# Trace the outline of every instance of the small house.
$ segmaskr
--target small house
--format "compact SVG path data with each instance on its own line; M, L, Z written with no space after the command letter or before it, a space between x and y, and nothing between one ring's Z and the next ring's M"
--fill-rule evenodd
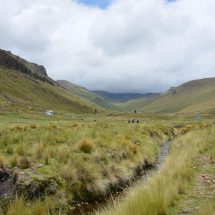
M54 115L54 111L48 110L45 112L45 115L49 116L53 116Z

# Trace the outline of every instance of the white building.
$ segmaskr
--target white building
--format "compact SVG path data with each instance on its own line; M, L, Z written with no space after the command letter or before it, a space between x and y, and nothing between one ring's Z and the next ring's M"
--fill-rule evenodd
M53 116L54 115L54 111L48 110L45 112L45 115L49 116Z

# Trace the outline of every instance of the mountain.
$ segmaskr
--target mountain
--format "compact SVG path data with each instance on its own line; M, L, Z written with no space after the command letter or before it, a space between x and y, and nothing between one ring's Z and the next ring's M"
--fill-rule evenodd
M198 80L190 81L181 85L182 86L170 88L167 92L159 96L143 101L139 100L133 107L134 108L138 107L138 111L149 113L199 113L204 112L211 113L215 113L215 78L209 78L203 79Z
M44 81L51 84L54 84L54 82L52 79L48 77L45 67L37 64L28 62L28 61L13 54L9 51L1 50L0 48L0 64L1 68L5 68L11 70L15 70L28 75L42 81Z
M143 102L145 102L150 99L159 97L160 94L158 93L149 93L148 95L147 93L145 97L141 97L136 99L134 99L124 102L117 103L115 104L120 110L125 111L131 111L133 112L134 110L138 110L142 109L143 105Z
M104 91L94 90L96 91L91 91L95 94L102 97L103 98L110 101L115 102L124 102L135 99L140 98L148 98L152 96L154 94L150 93L143 94L141 93L112 93Z
M109 101L108 101L102 97L92 92L85 88L74 84L68 81L64 80L58 80L57 83L62 87L69 92L81 97L82 98L94 104L101 106L101 107L116 110L120 109L117 107Z
M11 111L35 111L39 112L44 111L48 109L55 111L63 111L75 113L94 113L96 107L98 106L90 104L79 97L73 94L68 92L58 85L58 83L53 80L48 76L46 71L44 67L27 61L15 55L8 51L0 50L0 112Z

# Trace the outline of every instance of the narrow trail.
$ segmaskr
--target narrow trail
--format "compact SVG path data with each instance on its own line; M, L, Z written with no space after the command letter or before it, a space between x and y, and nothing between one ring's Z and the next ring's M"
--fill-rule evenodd
M89 214L108 204L109 202L117 199L118 198L122 197L124 189L122 191L116 194L115 194L107 199L104 199L104 200L100 202L96 202L87 204L78 205L70 214L71 215L78 215ZM154 176L159 169L160 169L163 164L164 163L169 151L170 146L172 142L173 141L168 141L161 146L160 151L158 155L157 160L154 166L150 169L146 170L144 176L141 177L137 179L135 183L137 183L143 180L144 181L145 181ZM125 188L126 189L132 189L132 185L131 187Z

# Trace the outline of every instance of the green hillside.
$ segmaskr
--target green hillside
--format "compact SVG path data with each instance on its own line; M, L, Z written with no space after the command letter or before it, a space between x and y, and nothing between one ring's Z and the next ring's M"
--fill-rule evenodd
M143 98L134 99L124 102L114 104L119 108L119 109L124 111L128 111L141 110L143 105L141 104L144 102L150 99L159 97L159 94L151 94L151 96L141 97Z
M204 79L191 81L184 84L176 88L172 88L165 93L160 96L152 98L148 100L144 101L139 100L132 104L132 109L137 108L140 112L155 113L196 113L205 112L210 113L215 111L215 78L207 78L209 79Z
M57 83L62 87L69 92L81 97L82 98L94 104L101 106L101 107L115 110L119 110L119 108L112 103L113 102L108 101L101 97L97 95L83 87L76 85L68 81L62 80L57 81Z
M45 67L27 61L15 55L8 51L0 50L0 112L43 112L49 109L55 111L61 112L82 113L95 113L95 108L98 109L97 105L90 103L84 100L78 96L67 91L60 87L57 82L48 77Z
M94 106L88 104L80 98L69 93L60 87L56 85L52 85L46 82L41 81L30 77L19 72L12 70L4 69L0 68L0 111L16 111L20 110L27 111L44 111L50 109L56 111L62 111L78 113L87 113L94 112L95 108Z

